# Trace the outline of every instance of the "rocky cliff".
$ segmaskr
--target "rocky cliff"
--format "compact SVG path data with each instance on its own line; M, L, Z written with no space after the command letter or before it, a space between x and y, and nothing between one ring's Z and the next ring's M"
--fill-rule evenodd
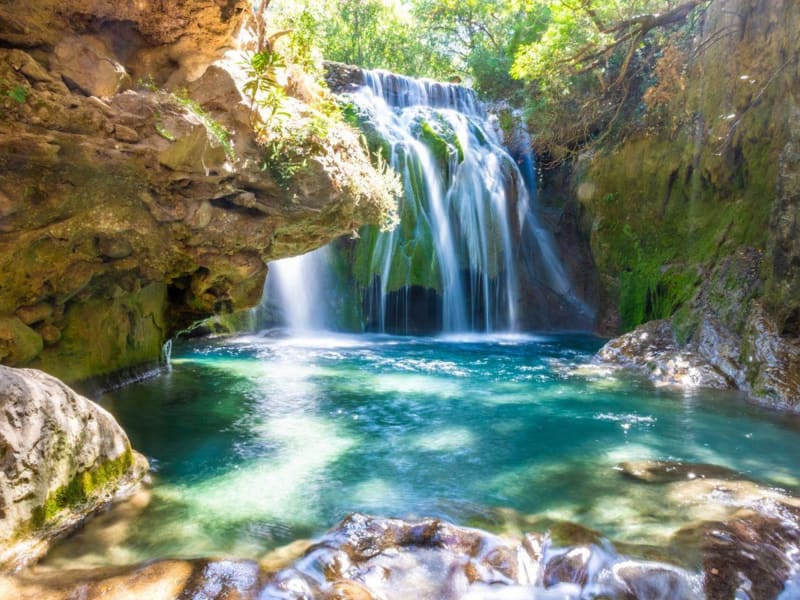
M577 198L580 227L591 243L591 253L600 277L601 329L607 333L630 329L652 319L669 319L676 351L691 350L711 364L729 383L772 405L800 407L800 247L798 243L798 217L800 194L800 5L788 0L715 0L706 11L689 46L668 45L654 71L654 86L647 112L637 132L623 140L580 156L572 165L568 184L557 194ZM688 64L685 70L670 68L672 64Z
M189 324L210 314L250 307L259 301L266 272L265 261L306 252L367 222L380 223L393 201L354 131L326 111L325 92L290 68L280 74L288 94L281 108L283 121L280 132L263 133L266 117L252 114L253 100L242 92L247 80L240 65L248 48L251 7L246 0L140 3L81 0L26 2L13 0L0 6L0 360L5 364L36 366L71 382L157 362L164 341Z

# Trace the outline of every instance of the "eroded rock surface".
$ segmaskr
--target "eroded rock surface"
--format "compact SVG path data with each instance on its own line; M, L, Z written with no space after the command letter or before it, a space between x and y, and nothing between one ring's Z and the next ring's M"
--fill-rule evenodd
M638 131L618 143L581 155L564 173L556 170L550 178L557 191L567 185L585 236L590 240L592 256L601 284L597 296L601 303L598 330L610 335L634 329L648 321L670 320L676 341L675 360L701 358L751 398L775 407L800 407L800 255L798 210L800 195L800 111L798 107L800 7L796 2L764 0L728 0L710 3L692 35L693 50L677 50L678 43L667 48L680 54L686 70L668 82L664 80L651 89L670 99L644 111ZM685 380L685 369L665 370L667 380ZM689 386L698 382L689 375Z
M73 391L56 379L40 371L0 366L0 568L12 568L42 555L53 537L70 529L111 500L133 491L148 469L145 459L133 451L126 435L109 413Z
M251 7L241 0L218 3L166 2L158 5L92 0L25 2L15 0L0 7L0 86L0 172L0 362L14 366L34 366L71 381L157 363L163 342L182 328L211 314L248 308L259 301L268 261L309 251L367 222L380 223L386 195L355 130L321 115L307 100L323 92L303 87L302 99L288 97L282 109L288 115L272 153L265 152L267 137L243 92L241 41L237 40Z

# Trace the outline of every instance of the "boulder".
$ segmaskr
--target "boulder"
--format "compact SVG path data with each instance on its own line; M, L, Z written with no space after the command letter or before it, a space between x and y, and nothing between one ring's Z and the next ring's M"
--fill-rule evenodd
M102 41L92 36L70 36L61 40L55 47L51 65L64 79L67 84L75 87L85 94L92 96L105 97L112 96L131 84L131 80L124 67L116 61L112 53L107 49Z
M0 366L0 568L13 568L37 558L46 550L51 539L71 529L111 500L132 492L147 470L146 460L132 450L127 436L108 412L75 392L55 378L40 371Z
M685 388L702 388L731 389L733 384L698 352L688 348L681 348L676 341L670 322L665 320L647 322L634 330L608 342L598 353L596 358L601 361L615 364L638 371L649 378L658 385L667 385Z

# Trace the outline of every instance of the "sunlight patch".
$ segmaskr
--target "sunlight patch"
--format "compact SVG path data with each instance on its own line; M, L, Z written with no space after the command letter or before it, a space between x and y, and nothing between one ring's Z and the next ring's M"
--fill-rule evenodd
M285 417L271 420L263 426L265 437L277 440L281 447L275 455L245 464L238 468L188 488L180 487L175 488L180 494L180 500L188 505L193 518L203 522L246 521L265 519L277 519L291 523L312 521L318 513L318 485L327 479L326 471L332 463L347 452L355 443L354 439L343 436L334 425L315 417Z
M474 445L477 441L476 437L469 429L461 427L452 427L433 431L419 435L409 439L409 445L420 450L431 452L454 452L459 450L468 449Z

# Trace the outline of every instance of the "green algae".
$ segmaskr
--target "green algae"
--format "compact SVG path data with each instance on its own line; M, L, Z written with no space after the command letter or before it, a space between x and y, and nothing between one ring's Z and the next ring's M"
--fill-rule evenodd
M17 537L23 537L34 533L61 517L66 510L78 509L107 491L131 469L134 461L133 454L129 448L118 457L103 463L96 467L77 474L67 483L49 494L44 503L33 510L30 521L18 529Z

